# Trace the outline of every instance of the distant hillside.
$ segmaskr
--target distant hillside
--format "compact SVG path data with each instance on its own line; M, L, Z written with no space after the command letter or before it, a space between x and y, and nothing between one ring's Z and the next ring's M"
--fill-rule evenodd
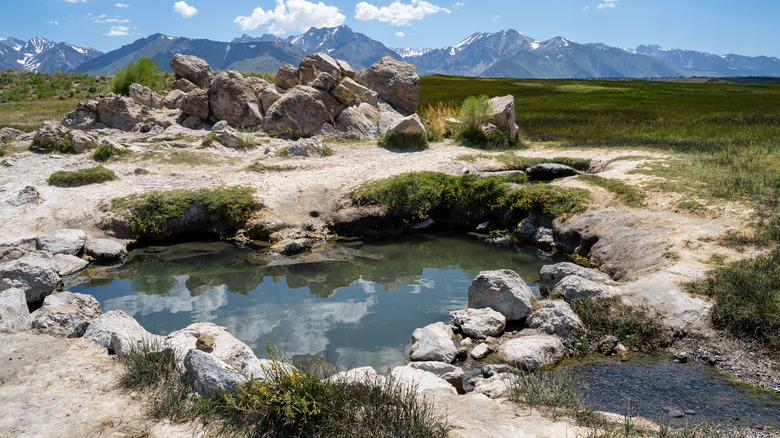
M86 61L102 54L101 52L86 46L77 46L67 43L57 43L41 37L36 37L26 42L15 38L0 38L0 69L5 70L9 69L17 71L23 70L45 73L53 73L57 71L69 71Z
M780 76L780 59L763 56L752 57L730 54L721 56L703 52L675 49L665 49L655 45L639 45L634 53L659 59L686 70L689 74L697 76L713 76L717 77L740 76Z

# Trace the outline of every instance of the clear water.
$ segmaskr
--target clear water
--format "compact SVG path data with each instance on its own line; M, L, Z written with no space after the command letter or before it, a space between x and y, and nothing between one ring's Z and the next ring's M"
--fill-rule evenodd
M250 346L259 357L267 357L266 344L275 345L292 358L322 357L343 367L372 366L380 370L407 360L406 346L414 329L438 321L449 321L448 312L466 308L468 286L480 271L505 268L517 271L537 292L539 271L542 265L570 260L563 255L545 252L528 246L488 244L476 237L462 234L409 235L389 240L368 240L333 243L296 257L270 256L223 242L187 243L144 248L132 251L126 264L116 269L87 271L88 282L68 290L95 295L104 310L122 310L135 318L149 331L166 334L196 322L208 321L228 328L232 334Z

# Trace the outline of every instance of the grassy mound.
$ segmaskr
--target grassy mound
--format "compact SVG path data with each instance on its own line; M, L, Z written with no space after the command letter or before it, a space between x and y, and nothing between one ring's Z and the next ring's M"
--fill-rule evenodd
M99 183L119 179L114 172L101 166L97 166L92 168L76 171L59 171L52 174L47 180L50 185L64 186L68 187Z

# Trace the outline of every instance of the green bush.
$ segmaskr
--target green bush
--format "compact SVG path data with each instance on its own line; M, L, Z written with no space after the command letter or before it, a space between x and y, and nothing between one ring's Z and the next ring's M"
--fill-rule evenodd
M119 179L114 172L101 166L95 167L78 171L59 171L52 174L48 179L49 185L66 186L75 186L98 183Z
M467 97L463 102L460 112L460 118L464 123L464 127L472 132L481 131L482 126L486 124L490 118L493 110L489 97L485 95Z
M155 60L142 57L135 62L131 62L116 72L113 78L112 87L114 93L128 96L130 84L137 83L146 86L154 90L159 90L165 88L164 77Z
M99 162L104 162L110 159L119 155L126 154L126 151L117 151L112 147L108 145L102 145L98 146L92 156L92 160Z
M389 136L378 139L378 144L383 147L392 149L405 150L419 150L428 148L428 139L420 135L416 134L403 133L399 132L393 132Z
M42 153L51 153L56 152L61 153L76 154L74 147L71 135L66 135L61 139L54 138L42 143L35 141L31 142L30 149L32 151Z

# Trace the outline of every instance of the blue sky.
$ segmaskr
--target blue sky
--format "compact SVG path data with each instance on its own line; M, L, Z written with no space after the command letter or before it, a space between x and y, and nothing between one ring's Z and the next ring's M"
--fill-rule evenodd
M392 47L435 48L453 45L475 32L491 32L512 28L541 41L560 35L582 43L599 42L614 46L634 48L640 44L655 44L665 47L705 51L722 55L729 53L780 57L780 0L522 0L368 0L357 2L337 0L32 0L4 0L3 14L0 18L0 36L26 40L39 35L51 40L91 46L102 51L110 51L154 33L226 41L246 33L255 37L271 32L283 36L302 33L310 26L322 27L344 24Z

